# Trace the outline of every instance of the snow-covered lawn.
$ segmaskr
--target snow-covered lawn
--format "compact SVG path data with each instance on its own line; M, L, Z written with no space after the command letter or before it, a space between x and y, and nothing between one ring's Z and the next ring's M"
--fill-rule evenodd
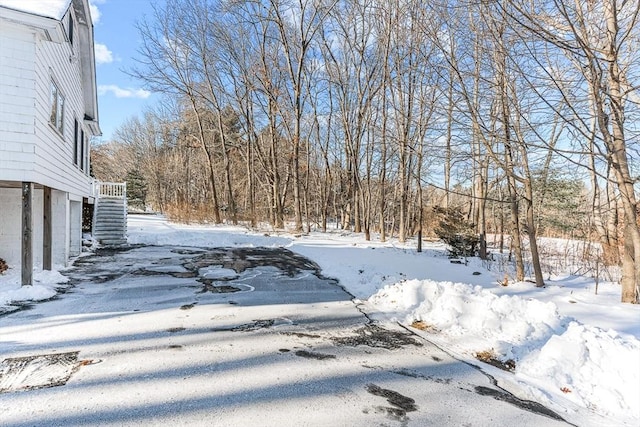
M452 264L447 258L445 248L440 244L426 244L423 253L415 252L415 241L401 244L393 239L385 243L364 240L363 236L341 231L295 236L291 234L248 230L242 227L222 226L201 226L172 224L158 216L130 215L128 230L130 244L202 246L282 246L308 257L320 265L324 275L337 278L371 316L382 321L398 321L463 360L478 364L475 355L481 352L503 361L510 360L515 366L513 374L482 363L483 369L493 375L502 386L520 397L537 400L579 425L640 425L640 306L619 303L619 285L600 282L596 296L594 280L588 278L571 276L552 278L542 290L527 282L500 286L503 275L477 259L470 259L467 264ZM0 308L14 301L41 300L54 296L57 284L67 280L57 272L35 272L35 285L27 290L19 287L19 271L12 269L0 276Z

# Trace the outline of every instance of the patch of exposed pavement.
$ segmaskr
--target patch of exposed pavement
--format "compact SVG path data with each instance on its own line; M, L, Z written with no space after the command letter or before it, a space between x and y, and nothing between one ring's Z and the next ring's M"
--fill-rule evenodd
M377 411L382 412L399 421L407 421L407 412L416 412L418 408L414 399L403 395L393 390L382 388L375 384L368 384L366 387L367 392L376 396L386 398L387 401L392 407L379 406L375 407Z
M417 340L415 335L397 331L391 331L374 324L368 324L355 331L355 335L344 337L333 337L332 340L339 345L354 346L364 345L376 348L384 348L390 350L398 349L408 345L420 347L424 345Z
M295 276L303 271L312 271L316 274L320 274L320 269L318 265L312 261L302 256L283 248L218 248L211 249L187 262L183 265L187 270L194 271L204 268L216 265L224 268L233 270L239 274L251 268L264 267L275 267L291 277Z

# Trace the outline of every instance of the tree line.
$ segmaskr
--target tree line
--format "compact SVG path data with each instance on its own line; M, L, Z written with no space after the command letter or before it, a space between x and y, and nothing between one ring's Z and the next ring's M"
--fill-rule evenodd
M139 202L181 220L258 224L266 221L278 230L289 224L298 232L334 226L384 240L393 235L401 241L433 232L441 216L462 217L478 238L478 255L487 258L488 236L505 236L516 266L515 280L523 280L529 264L537 286L544 286L538 242L541 235L595 239L601 244L604 264L621 266L622 302L637 302L640 286L640 238L638 192L640 166L638 117L640 97L637 50L640 46L639 2L626 1L495 0L491 1L347 0L166 0L150 18L138 24L141 40L136 67L128 72L164 98L158 106L122 124L111 141L93 148L93 170L100 179L128 180Z

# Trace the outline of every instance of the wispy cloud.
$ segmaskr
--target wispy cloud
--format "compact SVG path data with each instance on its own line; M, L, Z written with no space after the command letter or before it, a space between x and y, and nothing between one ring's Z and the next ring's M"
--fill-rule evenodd
M116 85L99 85L98 88L98 95L104 95L108 93L112 93L115 97L120 98L135 98L144 99L148 98L152 93L144 89L136 88L122 88Z
M68 6L69 2L65 0L40 0L36 1L14 0L1 0L0 5L27 12L58 19L61 19Z
M93 24L95 25L99 22L101 15L101 13L97 5L99 4L103 4L106 2L103 0L90 0L89 5L90 12Z
M108 48L105 44L95 43L94 47L96 63L100 64L104 64L113 62L114 58L113 59L113 54Z

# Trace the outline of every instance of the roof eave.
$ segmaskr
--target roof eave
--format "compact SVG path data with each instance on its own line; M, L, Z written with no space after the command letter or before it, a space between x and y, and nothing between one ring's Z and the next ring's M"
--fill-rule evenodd
M0 19L27 26L41 32L46 38L46 39L60 44L66 40L66 35L60 23L57 19L17 10L4 6L0 6Z

